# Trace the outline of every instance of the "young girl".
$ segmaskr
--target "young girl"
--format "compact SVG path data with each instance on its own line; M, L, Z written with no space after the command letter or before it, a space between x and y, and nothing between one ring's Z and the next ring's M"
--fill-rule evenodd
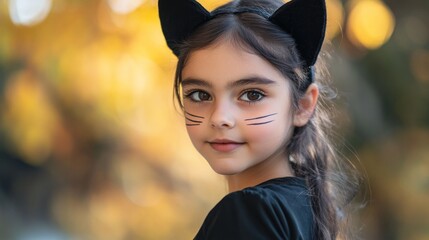
M168 45L178 57L175 85L175 94L184 112L187 131L194 146L208 162L214 171L225 176L230 192L211 210L194 239L334 239L341 233L340 224L345 202L338 187L331 179L343 176L341 172L334 173L337 163L334 151L325 133L330 123L321 103L325 101L320 69L315 64L324 38L326 21L325 4L323 0L294 0L285 4L279 0L237 0L222 6L210 13L194 0L159 0L159 10L162 27Z

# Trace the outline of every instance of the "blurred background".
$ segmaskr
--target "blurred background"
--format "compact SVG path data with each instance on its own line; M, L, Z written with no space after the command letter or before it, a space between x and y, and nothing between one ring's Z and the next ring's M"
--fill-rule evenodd
M0 239L192 239L209 209L226 193L226 185L223 179L215 174L193 148L187 136L181 115L173 106L172 83L176 59L167 47L160 28L156 0L0 0ZM365 239L429 240L429 0L328 0L328 36L332 78L338 93L338 129L345 156L356 162L367 182L364 186L367 195L365 208L356 213L357 226ZM210 10L226 1L214 0L200 0Z

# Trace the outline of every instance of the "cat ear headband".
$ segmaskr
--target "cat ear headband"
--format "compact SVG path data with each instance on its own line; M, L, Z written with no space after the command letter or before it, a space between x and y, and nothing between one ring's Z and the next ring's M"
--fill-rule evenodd
M314 65L321 48L324 39L326 26L326 9L324 0L293 0L283 5L270 16L268 16L268 20L277 25L287 33L291 35L295 41L298 51L306 66L310 68ZM217 16L218 14L208 12L204 7L194 0L159 0L158 6L162 29L168 45L175 55L179 55L178 44L182 43L187 37L191 35L196 28L208 21ZM259 14L255 11L244 10L239 12L250 12ZM234 14L238 12L230 12Z

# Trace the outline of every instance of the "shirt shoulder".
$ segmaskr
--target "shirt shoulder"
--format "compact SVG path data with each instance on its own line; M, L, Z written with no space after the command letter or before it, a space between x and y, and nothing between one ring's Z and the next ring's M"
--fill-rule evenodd
M311 207L307 191L305 184L282 178L268 181L257 186L248 188L226 195L209 213L195 239L310 239L312 224L312 219Z

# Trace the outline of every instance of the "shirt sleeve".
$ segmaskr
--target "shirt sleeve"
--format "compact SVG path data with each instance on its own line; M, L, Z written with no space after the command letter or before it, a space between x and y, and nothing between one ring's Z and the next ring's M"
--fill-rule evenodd
M199 240L204 239L263 239L290 239L289 221L287 211L285 212L285 206L274 199L259 192L249 191L241 191L239 192L231 193L221 200L209 214L203 224L195 239Z

